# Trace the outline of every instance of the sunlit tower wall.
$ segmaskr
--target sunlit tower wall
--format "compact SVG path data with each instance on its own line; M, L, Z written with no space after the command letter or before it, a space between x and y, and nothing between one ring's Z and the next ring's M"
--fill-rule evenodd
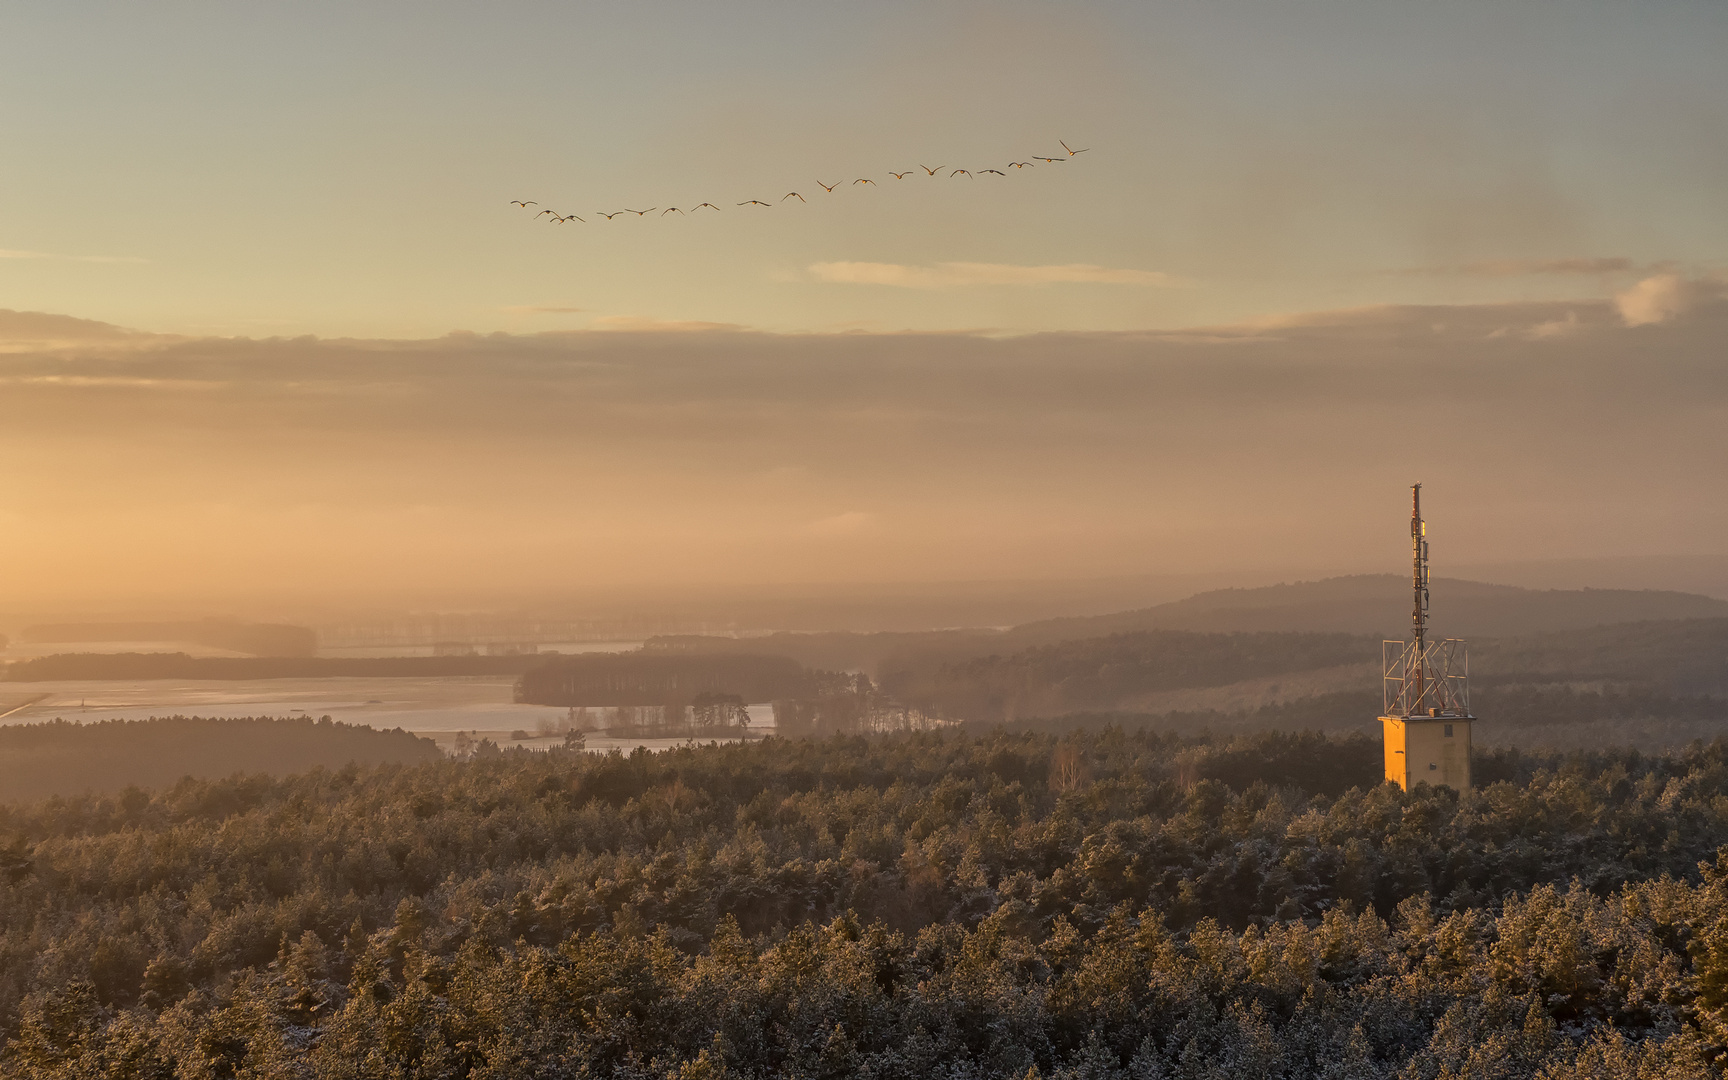
M1383 703L1381 719L1384 741L1385 779L1407 790L1421 781L1465 791L1471 787L1471 730L1475 718L1470 712L1466 644L1460 639L1429 640L1429 552L1418 484L1413 485L1411 529L1413 564L1412 632L1409 639L1383 641Z

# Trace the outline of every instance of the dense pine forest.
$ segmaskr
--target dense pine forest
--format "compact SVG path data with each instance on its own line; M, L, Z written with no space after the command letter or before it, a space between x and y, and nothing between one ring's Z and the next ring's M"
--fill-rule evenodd
M1687 1077L1721 1075L1728 1017L1728 742L1655 758L1632 751L1479 754L1477 791L1379 786L1377 741L1268 733L1217 740L1108 727L1064 733L938 733L695 746L651 756L484 750L470 759L254 776L0 807L0 1074L24 1077L1266 1077Z

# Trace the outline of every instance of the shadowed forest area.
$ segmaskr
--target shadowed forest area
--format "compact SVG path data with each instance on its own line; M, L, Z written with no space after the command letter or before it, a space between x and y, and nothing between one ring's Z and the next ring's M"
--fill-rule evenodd
M0 1071L9 1076L1196 1077L1692 1077L1721 1074L1728 1004L1728 742L1655 757L1624 749L1549 755L1501 748L1478 755L1478 791L1380 786L1376 739L1281 733L1205 738L1107 727L1068 732L933 733L701 746L631 756L484 750L471 759L244 777L0 807Z
M85 792L117 792L126 787L165 787L186 776L217 777L243 772L285 776L319 767L338 768L348 763L424 762L441 756L434 743L399 730L388 731L311 718L212 718L173 716L144 721L105 721L86 725L59 720L45 723L0 726L0 800L25 802Z

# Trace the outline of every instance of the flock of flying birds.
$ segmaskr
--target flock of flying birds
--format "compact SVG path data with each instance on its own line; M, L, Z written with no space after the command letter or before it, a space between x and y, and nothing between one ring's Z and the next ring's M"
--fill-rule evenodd
M662 208L657 206L642 210L626 208L614 211L595 211L595 216L611 220L622 215L631 214L640 218L652 214L663 217L674 212L683 216L707 209L718 212L721 207L705 201L687 209L674 206ZM919 164L918 168L931 178L945 172L948 178L964 177L973 178L990 174L1005 178L1009 173L993 168L971 170L946 166L929 167ZM1037 163L1054 164L1067 161L1091 148L1073 149L1059 139L1066 156L1033 156L1030 160L1009 162L1007 168L1017 170L1037 167ZM534 215L535 220L546 217L551 224L564 224L572 221L584 223L588 220L573 213L563 214L551 209L540 209ZM752 199L737 203L738 207L754 206L768 208L791 199L808 202L802 192L790 191L774 202ZM918 170L910 169L901 172L889 171L887 175L898 181L916 174ZM511 204L527 210L540 205L536 200L511 200ZM844 181L829 184L818 180L817 185L831 195ZM876 186L876 180L861 177L852 181L850 186Z

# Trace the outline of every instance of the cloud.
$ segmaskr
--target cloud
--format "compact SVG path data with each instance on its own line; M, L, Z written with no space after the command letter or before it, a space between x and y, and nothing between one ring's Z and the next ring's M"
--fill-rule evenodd
M1534 341L1548 340L1569 337L1581 331L1585 325L1579 318L1576 311L1568 311L1564 318L1549 319L1522 327L1499 327L1489 334L1490 338L1513 336Z
M518 314L573 314L582 313L585 309L569 306L529 305L507 305L503 310Z
M0 331L70 345L0 352L0 460L11 461L6 503L32 526L0 532L0 592L87 595L253 583L333 597L386 589L521 589L523 596L594 581L863 581L1072 576L1265 565L1265 521L1278 522L1277 558L1308 565L1397 565L1400 497L1415 478L1448 503L1447 559L1547 556L1531 544L1578 544L1572 555L1707 549L1728 525L1728 476L1701 464L1728 456L1728 369L1720 362L1728 305L1701 302L1656 324L1630 327L1612 299L1510 304L1389 307L1186 332L1052 333L1005 337L907 333L778 334L734 328L628 333L583 330L402 340L191 338L130 347L125 330L53 315L0 315ZM1564 513L1590 517L1591 530L1553 531Z
M0 259L45 260L88 262L95 263L119 263L136 264L149 263L148 259L128 256L94 255L70 255L31 251L0 249Z
M41 312L23 312L0 309L0 354L39 351L49 352L98 345L108 347L145 347L181 340L172 336L148 334L97 321Z
M748 329L738 324L687 320L663 320L647 317L624 315L599 316L590 322L594 330L618 333L693 333L739 331Z
M1723 297L1728 291L1721 280L1711 278L1687 279L1673 273L1663 273L1646 278L1615 296L1616 309L1627 326L1639 326L1663 323L1690 310L1698 304Z
M859 511L850 511L818 519L807 524L804 531L811 535L825 537L846 536L856 534L874 525L876 520L875 515Z
M818 280L833 283L878 285L920 289L937 289L966 286L997 285L1036 285L1064 283L1128 285L1151 287L1172 287L1181 282L1169 274L1155 271L1110 268L1089 264L1040 265L1034 266L964 262L942 262L928 267L883 263L842 261L811 264L806 270Z
M1581 257L1548 260L1526 259L1489 260L1457 265L1407 268L1387 272L1399 275L1486 277L1490 278L1549 275L1558 276L1590 276L1634 272L1637 268L1632 259L1622 257Z

